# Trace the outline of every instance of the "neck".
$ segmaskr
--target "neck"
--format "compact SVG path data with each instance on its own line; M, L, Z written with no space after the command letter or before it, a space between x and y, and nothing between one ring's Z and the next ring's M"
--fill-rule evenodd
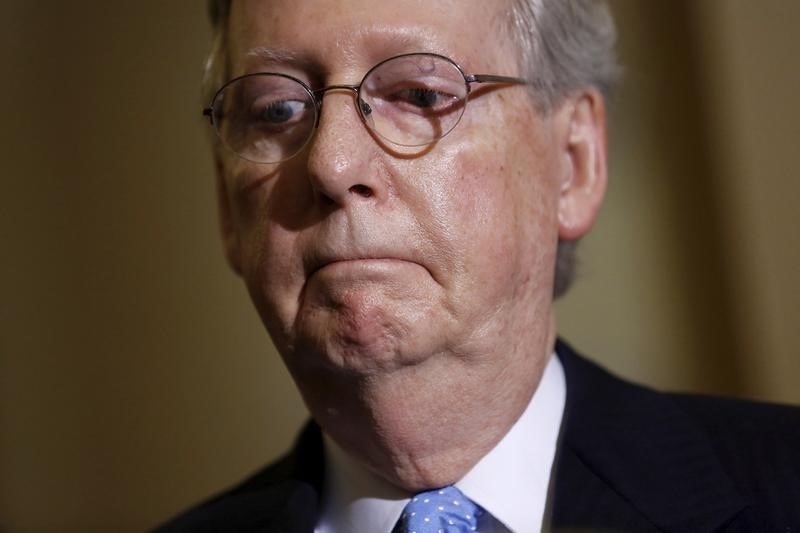
M538 385L555 341L555 322L551 317L549 326L541 337L527 343L503 348L526 350L526 357L507 358L511 363L501 368L494 362L497 352L463 354L443 354L430 358L421 364L397 370L389 374L333 379L327 374L313 390L325 392L305 399L315 418L323 428L347 453L392 484L412 492L453 484L460 479L503 438L525 409Z

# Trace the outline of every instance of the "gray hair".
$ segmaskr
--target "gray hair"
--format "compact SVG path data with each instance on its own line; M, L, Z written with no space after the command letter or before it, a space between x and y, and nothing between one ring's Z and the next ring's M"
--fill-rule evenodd
M618 75L618 69L615 52L616 30L606 0L510 0L509 17L511 35L520 51L519 61L523 77L536 81L534 97L542 112L549 112L575 91L592 86L609 99ZM227 25L232 0L208 0L209 13L214 33L212 48L207 61L203 81L203 95L209 102L215 92L228 78L226 55L227 51ZM574 278L576 261L575 256L576 241L561 240L558 245L554 284L554 297L558 298L566 292Z
M606 0L511 0L510 16L511 34L520 52L520 66L523 77L536 81L534 98L544 113L555 108L572 93L587 87L595 87L608 101L620 73L615 52L616 29ZM577 241L560 240L557 251L554 285L554 299L562 296L569 288L575 278Z

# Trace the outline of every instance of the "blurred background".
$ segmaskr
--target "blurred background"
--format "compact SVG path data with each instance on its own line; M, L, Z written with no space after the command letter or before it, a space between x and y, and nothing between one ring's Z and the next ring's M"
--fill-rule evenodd
M218 239L212 170L198 85L210 33L202 2L194 1L85 2L4 2L0 48L2 60L2 196L0 214L0 481L0 532L139 532L250 473L288 447L306 414L238 279L226 267ZM582 243L579 282L559 306L561 333L576 347L619 374L660 388L715 393L800 404L800 357L798 353L800 257L798 234L800 107L800 73L796 59L800 4L791 0L676 0L664 1L618 0L611 2L618 22L625 79L612 108L610 195L595 232Z

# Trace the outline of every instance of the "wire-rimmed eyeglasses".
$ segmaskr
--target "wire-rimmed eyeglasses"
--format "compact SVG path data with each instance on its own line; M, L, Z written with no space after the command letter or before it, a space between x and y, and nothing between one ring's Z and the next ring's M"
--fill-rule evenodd
M529 84L526 79L486 74L465 74L459 65L447 57L432 53L411 53L391 57L371 67L358 85L332 85L314 90L301 80L287 74L264 72L247 74L230 80L218 90L203 114L208 117L223 145L245 160L258 163L280 163L298 154L312 137L318 125L324 93L331 90L349 90L355 92L356 108L365 125L382 139L399 146L410 147L426 146L442 138L453 130L463 115L473 83Z

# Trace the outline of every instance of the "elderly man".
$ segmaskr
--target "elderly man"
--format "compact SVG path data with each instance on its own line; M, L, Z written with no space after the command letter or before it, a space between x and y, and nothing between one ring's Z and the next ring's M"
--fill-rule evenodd
M213 88L206 113L216 130L219 203L226 254L234 270L244 279L257 309L314 418L289 456L241 485L164 526L163 531L315 531L319 532L536 531L557 527L647 531L780 530L800 524L794 502L800 502L798 416L791 410L659 394L620 381L580 358L557 339L552 299L568 285L571 244L590 229L603 199L606 182L605 95L614 77L613 24L603 2L588 0L335 0L237 0L211 2L217 42L208 67ZM765 433L778 458L758 453ZM777 438L780 424L791 434Z

